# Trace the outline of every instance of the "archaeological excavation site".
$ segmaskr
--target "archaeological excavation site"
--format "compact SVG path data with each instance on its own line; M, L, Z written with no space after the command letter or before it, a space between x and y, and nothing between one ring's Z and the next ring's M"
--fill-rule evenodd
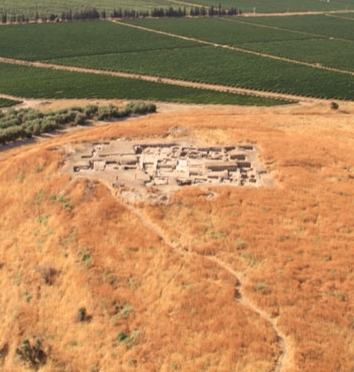
M107 142L96 142L85 144L71 153L68 160L70 170L76 177L95 178L101 180L117 191L122 188L136 191L141 194L152 188L165 195L178 190L183 187L198 185L227 185L239 187L251 186L256 187L272 185L271 178L259 160L259 149L255 144L245 143L226 146L203 144L190 141L169 141L161 139L149 140L134 140L121 138L116 140Z

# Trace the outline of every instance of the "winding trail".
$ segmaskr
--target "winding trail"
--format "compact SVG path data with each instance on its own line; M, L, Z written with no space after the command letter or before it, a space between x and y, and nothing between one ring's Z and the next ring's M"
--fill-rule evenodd
M261 318L265 320L272 329L276 336L281 352L272 370L274 372L281 372L289 369L288 367L291 363L293 351L290 346L290 342L286 336L281 331L277 325L277 321L264 311L248 298L243 288L243 284L247 281L243 273L234 270L223 261L214 256L206 255L202 255L185 248L173 244L164 233L161 228L149 219L136 207L120 198L119 201L132 213L140 220L143 225L152 231L168 246L173 250L177 252L184 257L188 255L197 258L202 257L214 263L222 269L225 270L235 278L236 282L237 295L236 298L241 304L255 313ZM112 195L114 195L114 191L111 189Z

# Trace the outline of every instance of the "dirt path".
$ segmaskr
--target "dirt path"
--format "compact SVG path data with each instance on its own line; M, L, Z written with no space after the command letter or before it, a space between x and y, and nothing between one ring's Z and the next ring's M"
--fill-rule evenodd
M218 265L220 269L225 270L235 278L237 290L238 291L237 300L244 306L248 308L268 323L276 335L278 343L281 349L281 352L273 368L273 372L280 372L287 369L291 362L293 352L288 339L281 331L278 327L276 319L272 318L249 299L243 289L243 284L247 281L243 273L234 270L221 260L214 256L203 255L193 252L189 249L183 248L173 244L164 233L161 228L149 219L137 208L122 199L118 200L132 213L140 220L143 225L152 231L167 245L173 250L178 252L181 256L185 257L187 255L192 256L197 259L202 257ZM114 191L112 191L112 195L114 195Z
M215 43L190 37L183 36L176 34L166 32L145 27L141 26L134 25L119 21L115 20L111 22L116 23L130 27L168 36L196 42L207 45L216 47L225 48L231 50L249 54L254 55L261 57L277 60L313 68L318 69L332 71L354 76L354 72L330 67L323 66L320 64L315 63L311 63L273 55L254 51L247 49L237 47L228 45Z

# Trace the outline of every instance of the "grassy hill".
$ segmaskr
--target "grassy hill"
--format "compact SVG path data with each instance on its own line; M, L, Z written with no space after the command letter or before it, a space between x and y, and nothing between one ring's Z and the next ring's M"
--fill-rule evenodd
M352 263L353 219L352 215L354 184L352 104L342 102L338 110L331 110L330 104L321 104L272 108L208 107L158 107L160 113L118 123L102 125L68 133L13 148L0 151L0 247L0 269L2 320L0 328L0 369L7 372L31 370L28 349L39 352L31 368L42 371L272 371L353 370L352 328L354 316L352 292L353 284ZM275 187L251 188L216 187L191 187L171 195L168 203L131 203L119 197L107 186L97 181L74 178L65 171L66 155L80 146L80 142L107 140L127 137L143 139L155 137L192 139L217 144L230 144L249 140L261 147L261 159L276 179Z

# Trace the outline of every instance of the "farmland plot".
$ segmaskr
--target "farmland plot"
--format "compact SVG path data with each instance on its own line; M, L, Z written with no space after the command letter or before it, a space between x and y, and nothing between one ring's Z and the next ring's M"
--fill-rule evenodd
M42 24L11 25L0 28L0 56L29 60L39 60L66 57L94 55L101 55L120 52L151 50L156 50L168 48L172 48L191 47L197 44L190 41L178 39L172 39L167 36L154 34L107 22L93 21L91 22L77 22Z
M352 54L350 48L341 48L342 43L352 43L335 40L327 41L298 31L267 28L221 19L205 19L133 20L120 24L105 22L83 22L59 24L15 25L0 28L0 56L15 58L33 61L38 60L65 65L149 75L236 87L298 95L337 99L354 99L354 79L353 75L324 70L319 64L349 69ZM130 82L129 90L125 83L119 83L127 89L125 98L148 99L148 91L154 91L152 99L161 98L169 100L174 96L176 87L167 95L161 94L161 87L148 88L144 82L138 90L139 81ZM118 89L113 94L112 82L106 83L108 76L102 78L108 86L107 93L103 93L102 81L98 82L97 94L110 97L114 94L122 95ZM317 41L312 57L304 56L297 50L310 49L310 44ZM278 56L299 58L299 63L291 61L281 61ZM51 89L51 94L65 90L69 90L70 84L68 80L66 89ZM329 54L326 45L333 45L333 50L339 52ZM136 25L149 26L150 30L133 28ZM164 30L165 34L155 33L154 28ZM130 96L133 91L138 92L136 97ZM67 93L73 97L75 89ZM89 96L95 96L95 92L88 92ZM44 84L45 93L50 89ZM178 92L178 100L183 99ZM93 79L85 77L84 81ZM270 55L259 55L265 52ZM76 92L81 96L83 92Z
M139 99L172 102L215 104L264 105L268 106L289 103L287 101L221 92L204 89L199 89L145 81L138 79L129 79L95 74L61 71L51 69L22 66L0 63L0 92L21 97L46 98L96 98Z
M339 40L334 40L315 39L311 40L292 41L276 42L242 44L247 49L278 56L306 62L349 71L354 71L354 64L349 55L354 53L353 48L354 44L352 45L345 41Z
M259 90L266 90L306 96L329 97L347 99L354 97L354 77L329 71L321 70L277 60L273 60L222 48L208 47L200 48L162 51L158 53L152 52L128 53L106 56L84 57L60 60L54 62L64 64L144 74L215 84L241 87ZM329 81L335 81L335 84L330 84Z
M244 43L295 40L299 40L313 39L313 35L300 34L289 30L284 30L272 28L265 28L243 22L244 17L237 18L209 18L207 17L194 19L190 18L178 19L145 19L129 21L131 23L163 31L198 39L227 45L240 46Z
M220 44L233 46L268 54L303 62L320 64L330 67L347 70L352 70L354 66L351 61L354 51L354 43L349 40L339 40L321 35L312 35L308 33L295 30L284 30L274 26L255 24L250 24L246 21L236 19L222 18L224 19L175 20L170 22L165 20L153 21L147 20L141 21L144 25L168 32Z
M259 17L253 18L251 17L247 18L247 22L259 24L279 27L283 29L305 32L314 36L318 36L332 38L337 38L354 41L353 22L351 19L330 16L328 15L295 15L297 16L281 17ZM348 12L346 16L351 15Z

